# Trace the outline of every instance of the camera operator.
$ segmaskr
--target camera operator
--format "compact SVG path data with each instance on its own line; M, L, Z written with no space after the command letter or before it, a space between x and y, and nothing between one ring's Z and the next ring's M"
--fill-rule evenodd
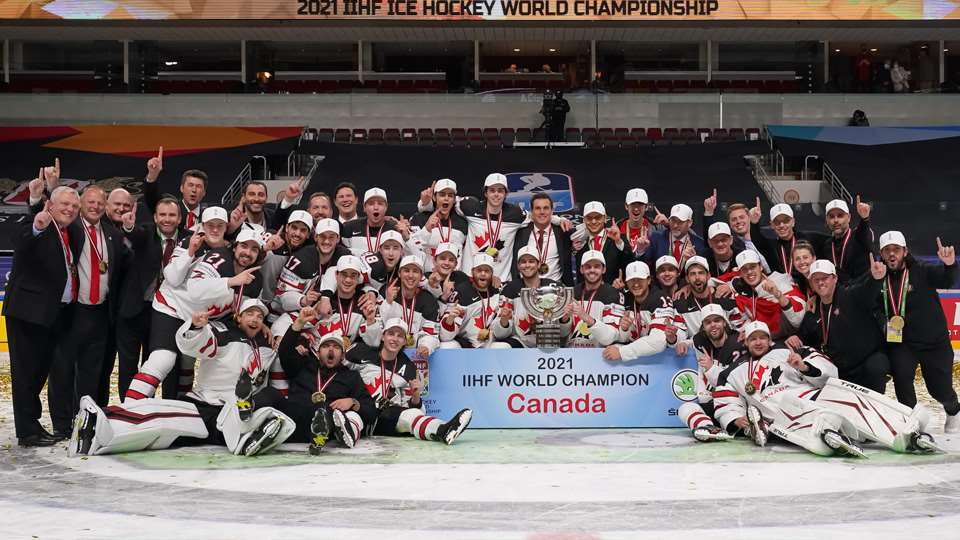
M559 91L555 93L549 90L543 94L543 104L540 112L544 117L544 121L542 125L546 131L547 141L552 142L564 141L564 130L566 115L570 110L569 103L563 97L563 93Z

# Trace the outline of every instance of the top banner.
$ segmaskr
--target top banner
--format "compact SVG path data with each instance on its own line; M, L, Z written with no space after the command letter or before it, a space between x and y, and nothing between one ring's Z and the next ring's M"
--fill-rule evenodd
M0 0L0 19L141 20L291 20L330 19L387 20L547 20L817 20L821 21L900 20L933 20L960 19L960 4L949 0L251 0L244 2L229 0L197 0L189 2L178 0Z

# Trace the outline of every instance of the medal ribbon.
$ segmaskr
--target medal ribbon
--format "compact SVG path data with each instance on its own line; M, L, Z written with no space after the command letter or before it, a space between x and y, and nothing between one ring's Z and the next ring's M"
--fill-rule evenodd
M591 295L585 309L585 313L589 315L591 307L595 297L599 291L599 286ZM585 295L582 295L579 301L582 308L585 299ZM580 320L583 322L583 319Z
M488 239L488 248L496 248L496 243L499 238L499 234L503 221L503 209L497 217L497 223L495 231L494 231L490 217L490 213L486 211L485 215Z
M323 393L326 388L332 381L336 375L336 371L324 382L321 377L320 369L318 369L317 374L317 384L318 390L316 392Z
M407 323L407 334L412 336L413 332L412 328L415 314L416 290L415 293L410 303L409 311L407 311L407 306L401 291L400 297L402 313L402 317Z
M481 293L481 318L483 326L480 330L485 330L489 328L489 324L487 312L490 308L490 295L488 294L484 297Z
M894 298L889 273L884 284L884 302L885 314L888 319L890 318L890 310L892 309L894 316L904 317L906 309L906 300L907 290L909 286L908 269L904 268L903 274L901 278L900 288L896 299Z
M781 256L782 256L783 267L786 274L791 274L793 267L792 254L795 247L796 237L794 236L791 240L790 254L789 258L782 245L780 247ZM842 260L842 254L841 257Z
M366 237L365 237L369 253L376 253L379 249L380 245L381 237L384 231L384 227L382 224L376 236L375 245L371 246L371 241L370 243L371 236L369 222L366 225Z
M821 323L822 343L821 349L825 351L828 340L833 309L828 308L825 315L823 308L824 306L822 302L818 302L821 318L820 325Z
M450 242L450 238L452 237L452 217L448 217L447 222L447 235L445 238L443 232L442 220L438 217L439 224L438 224L437 228L441 243L446 242Z
M831 240L832 261L837 268L841 267L843 263L848 243L852 235L852 229L848 229L848 230L843 240L839 259L838 261L835 246L833 241Z
M544 241L537 243L538 259L538 263L542 265L546 263L550 242L552 235L552 227L548 225L546 233L546 237L544 240L542 231L538 231Z
M104 258L102 255L105 250L105 246L103 244L103 237L104 235L102 231L97 236L96 241L91 234L89 227L97 228L95 224L92 224L88 227L83 227L91 248L95 252L98 261L105 262ZM99 268L91 270L94 271L99 272Z
M381 354L380 360L381 374L381 399L387 401L389 397L390 381L387 381L386 374L385 362ZM396 367L397 360L396 357L393 361L393 364L390 371L392 380L393 373Z
M346 318L344 318L344 313L341 299L339 295L337 295L338 307L338 314L341 324L341 330L344 336L347 336L349 332L349 328L352 318L354 307L354 298L351 298L347 311Z

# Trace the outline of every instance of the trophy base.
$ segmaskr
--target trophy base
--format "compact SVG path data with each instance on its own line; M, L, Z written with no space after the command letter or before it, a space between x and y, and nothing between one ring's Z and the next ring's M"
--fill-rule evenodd
M540 323L535 330L537 348L546 350L562 348L566 346L566 339L562 335L559 325L547 323Z

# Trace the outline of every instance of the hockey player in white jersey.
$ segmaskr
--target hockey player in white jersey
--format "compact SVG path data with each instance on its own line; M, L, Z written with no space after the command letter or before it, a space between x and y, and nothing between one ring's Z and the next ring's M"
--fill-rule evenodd
M206 313L198 312L179 328L175 339L184 353L196 356L201 361L194 387L182 400L144 399L102 409L87 395L82 398L68 449L70 454L97 455L167 448L177 440L223 444L234 454L252 456L266 452L282 443L294 430L294 423L282 413L266 404L279 402L286 394L287 382L274 352L262 336L262 327L268 310L258 299L245 299L232 322L209 321ZM239 375L246 370L253 382L250 393L264 396L263 405L255 409L247 420L241 420L237 405L236 387Z
M494 342L490 328L495 319L496 311L499 304L500 290L493 285L494 259L486 253L480 253L474 256L471 280L456 287L453 303L449 304L440 321L440 348L510 348L509 344Z
M698 371L696 385L697 401L683 403L678 410L678 416L692 431L693 435L697 440L705 442L729 440L740 429L733 425L734 433L729 433L718 426L715 421L713 395L720 373L746 352L738 340L739 332L730 326L726 309L717 304L708 304L699 309L702 319L698 325L698 330L689 343L696 351L698 362Z
M824 356L813 349L802 347L797 352L786 349L771 349L771 333L764 322L755 321L745 325L744 332L748 354L722 372L714 392L716 418L729 432L732 425L748 430L755 443L762 446L770 433L819 455L828 456L839 453L860 457L866 457L857 441L871 440L898 452L929 452L939 450L926 430L930 415L922 405L911 409L869 389L836 378L837 368Z
M378 253L384 234L388 231L397 231L397 222L387 216L387 194L383 189L375 187L367 190L364 195L363 200L364 217L344 223L341 229L341 241L354 255L359 256L369 253ZM401 244L405 244L406 240L401 237Z
M438 245L445 243L453 244L462 248L467 237L468 225L464 217L456 213L455 209L457 194L457 185L452 179L440 179L433 184L430 202L435 210L419 212L411 218L411 236L408 246L412 245L415 254L422 254L424 262L424 271L428 273L433 270L433 261Z
M261 291L260 298L271 311L268 323L273 322L282 312L278 301L275 297L278 290L278 284L283 271L293 254L306 246L313 247L310 240L313 229L313 218L309 213L303 210L294 210L290 214L286 225L277 233L269 236L266 240L265 249L269 254L264 260L260 272L264 285Z
M682 320L678 318L669 295L655 287L651 287L651 278L649 268L644 261L634 261L627 266L625 277L627 288L627 293L624 298L624 312L619 321L617 343L607 346L602 353L604 358L609 361L630 360L659 353L667 349L667 328L680 324L682 329Z
M425 361L439 346L439 314L437 301L428 291L421 287L423 276L423 264L419 255L406 255L399 264L399 282L395 284L388 284L380 291L383 301L379 308L382 320L399 318L405 322L408 337L407 348L416 348L416 356Z
M416 368L402 350L407 341L406 326L402 319L394 318L384 322L383 341L379 348L371 348L359 343L352 346L346 353L346 365L359 372L368 391L379 409L378 417L368 429L374 435L398 436L409 434L420 440L435 441L452 444L468 426L472 416L471 409L463 409L446 422L427 415L423 412L421 398L422 382L418 377Z
M550 279L541 276L539 271L540 259L535 247L527 245L520 248L517 253L517 271L518 277L506 284L501 292L497 318L491 326L494 338L515 348L536 348L535 319L528 313L521 300L520 295L521 290L525 288L534 289L558 283Z
M581 258L581 271L584 281L576 286L574 290L575 301L567 305L560 322L570 336L569 347L605 347L616 341L619 335L620 322L624 312L624 295L603 281L606 263L602 252L594 250L584 252Z
M162 284L158 290L153 309L167 316L154 320L161 322L151 327L151 353L131 382L124 399L139 399L153 397L157 388L175 367L178 352L171 328L174 323L180 323L191 318L193 313L202 311L215 319L228 316L243 298L255 298L259 296L262 284L258 272L263 255L263 237L256 231L246 227L241 230L232 248L222 247L209 251L190 271L190 276L178 287L165 288ZM181 386L189 386L188 382L193 375L192 365L181 365Z
M433 259L433 267L422 286L437 299L440 313L446 312L448 304L454 301L456 287L470 280L470 276L459 270L459 259L463 248L451 243L441 243L436 247Z

